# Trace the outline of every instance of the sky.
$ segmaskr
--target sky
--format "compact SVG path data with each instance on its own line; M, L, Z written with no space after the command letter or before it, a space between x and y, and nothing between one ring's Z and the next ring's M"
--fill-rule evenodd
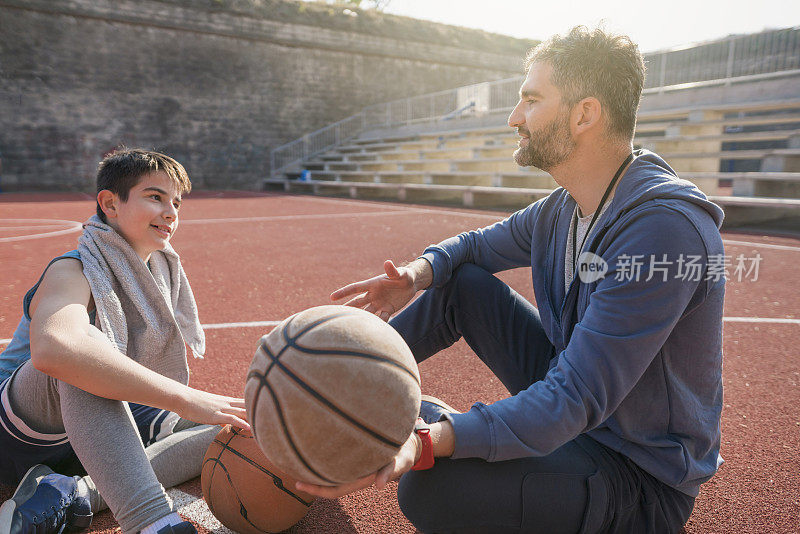
M578 24L595 26L602 22L606 29L629 35L639 46L643 52L651 52L723 37L730 34L757 32L767 28L786 28L800 25L800 0L668 0L635 2L623 0L559 0L546 2L533 0L391 0L385 11L397 14L460 26L470 27L521 38L542 40L555 33L561 33Z

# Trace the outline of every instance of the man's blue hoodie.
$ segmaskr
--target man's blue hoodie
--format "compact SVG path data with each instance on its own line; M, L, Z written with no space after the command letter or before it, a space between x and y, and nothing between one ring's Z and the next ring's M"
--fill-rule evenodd
M714 474L722 460L719 455L722 396L722 322L725 279L722 275L724 249L719 231L724 213L690 182L679 179L666 162L652 152L641 150L619 183L610 205L587 237L583 251L593 251L609 265L604 279L584 284L576 272L565 295L564 266L568 232L577 203L563 188L492 226L458 235L426 250L423 256L433 265L434 287L444 284L461 263L474 263L491 272L531 265L534 293L544 328L557 353L545 378L514 396L489 405L476 403L469 412L451 416L456 436L455 458L476 457L494 461L545 455L583 433L626 456L661 481L689 495L696 496L700 485Z

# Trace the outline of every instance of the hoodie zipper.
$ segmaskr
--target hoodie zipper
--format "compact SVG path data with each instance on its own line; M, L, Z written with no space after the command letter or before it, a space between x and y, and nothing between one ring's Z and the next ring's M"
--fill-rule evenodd
M556 263L556 255L558 252L556 249L556 237L558 234L558 224L561 218L564 207L563 202L557 212L555 221L554 230L550 235L548 245L549 249L548 254L548 263L545 275L545 284L547 297L549 301L549 308L554 319L556 326L564 339L562 327L561 314L556 312L555 302L552 283L555 276L553 273L553 267ZM563 302L561 307L563 310Z
M579 291L580 283L576 275L577 267L573 272L572 280L566 291L559 315L559 329L561 330L565 345L567 342L567 332L564 331L562 325L566 324L565 312L567 311L567 303L569 302L570 296L574 291ZM584 250L595 252L595 243L602 240L608 232L608 230L619 218L617 213L616 217L609 216L600 227L595 229L592 235L587 236L587 239L592 239L584 244ZM573 313L577 313L578 301L577 295L575 298L575 305L572 307ZM612 213L610 204L607 212L601 218Z

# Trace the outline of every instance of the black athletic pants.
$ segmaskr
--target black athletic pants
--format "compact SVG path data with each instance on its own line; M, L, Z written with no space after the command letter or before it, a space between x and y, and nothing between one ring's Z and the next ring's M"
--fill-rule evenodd
M548 455L500 462L489 462L479 459L438 459L433 469L408 473L401 478L398 491L399 504L406 517L423 533L584 533L607 532L638 534L679 532L691 513L695 499L658 481L624 456L602 445L586 435L581 435ZM460 267L445 286L428 290L391 322L408 343L418 362L453 344L463 336L470 346L513 395L545 376L555 351L544 332L537 309L503 282L477 266L466 264Z

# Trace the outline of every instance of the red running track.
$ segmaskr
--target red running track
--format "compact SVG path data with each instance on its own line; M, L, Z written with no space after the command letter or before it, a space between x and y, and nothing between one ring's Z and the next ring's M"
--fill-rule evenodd
M224 394L241 396L246 372L258 338L270 328L238 326L229 323L279 320L297 311L328 302L328 293L344 284L379 273L383 260L410 261L427 245L467 229L485 225L505 216L501 213L313 197L232 193L195 193L184 201L181 226L172 243L181 255L197 299L202 322L209 326L207 359L190 362L193 384ZM726 461L717 476L704 486L686 530L690 534L713 532L760 533L800 533L800 357L797 348L800 338L800 290L795 273L800 257L800 239L725 233L727 255L762 256L757 280L729 280L724 315L729 318L750 318L745 322L727 321L724 328L724 371L725 389L722 454ZM10 338L19 319L21 298L51 258L76 246L78 224L94 212L94 202L86 195L4 195L0 196L0 339ZM415 532L397 508L394 484L382 493L371 489L333 501L317 501L308 516L291 532L356 533ZM458 409L465 410L475 401L493 402L507 395L502 386L462 342L420 365L424 392L444 398ZM529 269L516 269L500 276L516 290L532 299ZM94 531L112 532L117 526L107 512L97 518ZM197 479L179 488L192 497L200 494ZM6 499L12 489L0 486L0 499Z

